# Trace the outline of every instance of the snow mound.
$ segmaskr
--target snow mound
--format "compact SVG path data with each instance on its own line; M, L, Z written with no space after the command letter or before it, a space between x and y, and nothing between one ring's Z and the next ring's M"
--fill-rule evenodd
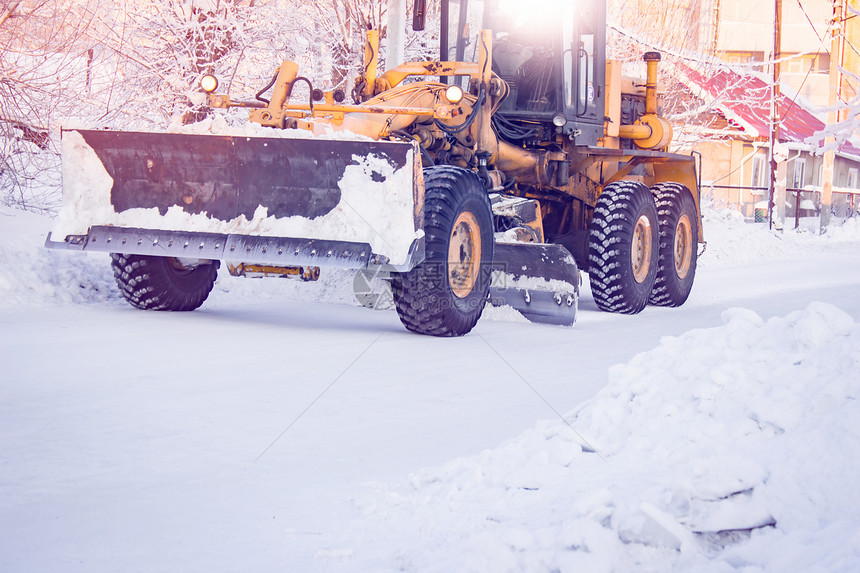
M725 311L722 326L664 339L657 348L610 370L608 387L563 420L544 422L498 448L413 474L404 484L376 485L357 504L364 534L355 544L354 564L370 564L383 555L389 568L422 571L789 571L860 571L860 496L851 476L860 475L860 414L860 328L849 315L830 305L812 302L805 310L767 321L745 308Z
M699 265L703 268L709 268L779 259L798 259L825 250L842 250L855 252L860 240L860 218L843 219L833 218L825 234L821 235L808 229L786 229L781 232L768 230L767 223L748 223L741 213L732 209L716 209L703 204L703 221L704 237L707 243L704 254L699 259Z
M860 242L860 217L855 217L843 220L837 220L827 229L827 234L832 241L847 242L851 241Z
M52 222L47 217L0 206L0 294L0 307L29 306L52 304L103 302L121 297L113 279L108 254L70 253L48 250L43 246Z

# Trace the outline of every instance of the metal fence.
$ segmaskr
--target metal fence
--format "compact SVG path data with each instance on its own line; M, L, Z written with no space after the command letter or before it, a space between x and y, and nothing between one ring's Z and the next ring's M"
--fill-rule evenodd
M769 188L752 186L708 185L703 186L712 190L713 197L739 209L744 216L757 222L766 222L768 211ZM821 198L820 189L798 188L786 188L785 221L794 220L795 227L799 226L800 220L804 218L820 216L821 204ZM860 216L860 189L855 192L838 189L834 189L831 202L831 212L833 216L845 218ZM719 198L714 190L724 191Z

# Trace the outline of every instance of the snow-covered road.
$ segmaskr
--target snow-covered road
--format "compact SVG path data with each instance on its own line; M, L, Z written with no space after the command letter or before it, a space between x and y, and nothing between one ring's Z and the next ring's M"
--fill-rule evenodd
M590 561L576 561L577 550L530 533L476 541L463 529L454 542L438 535L474 518L476 508L449 492L476 490L476 505L494 490L477 475L463 482L461 470L450 470L451 460L472 456L540 428L568 428L560 413L583 435L565 434L565 447L600 438L567 414L590 402L611 380L608 370L693 329L714 328L713 335L696 337L695 352L655 350L667 372L694 368L703 345L733 339L745 318L723 313L734 306L748 309L765 320L801 311L853 336L841 375L860 365L860 232L854 223L825 238L789 233L778 237L724 215L712 215L710 238L690 301L680 309L652 308L634 317L599 313L585 289L578 326L571 329L505 321L497 311L482 319L472 334L460 339L437 339L407 334L394 313L306 300L347 301L349 286L280 284L223 277L202 309L188 314L139 312L124 304L113 289L106 257L47 252L39 247L47 221L4 209L0 223L0 365L0 572L205 571L570 570L577 563L598 571L680 568L719 571L731 561L712 544L691 548L681 529L688 523L664 507L648 514L670 540L653 539L653 532L620 509L598 529L642 551L620 557L614 544L580 530ZM571 522L560 517L543 525L558 533L608 503L581 483L568 491L546 477L552 503L571 502ZM407 511L400 483L414 483L419 495L436 494L447 512ZM625 472L629 466L615 462L626 495L607 505L614 507L652 487L654 482ZM808 496L826 506L857 477L833 475L834 483ZM493 469L531 447L524 437L506 459L504 447L491 453ZM845 422L847 439L833 447L858 446L857 421ZM792 330L796 321L777 319L760 336ZM765 570L781 570L763 552L761 562L742 561ZM747 471L744 459L733 466L758 485L757 469ZM768 381L763 391L779 405L776 381ZM782 346L758 358L780 363ZM527 513L529 506L512 499L506 510ZM667 440L676 438L669 426L689 420L663 420ZM840 571L856 570L860 557L855 554ZM857 540L860 517L845 534ZM773 504L750 509L775 515ZM826 303L823 310L807 309L814 300ZM857 381L844 394L856 399ZM450 485L436 492L425 483ZM597 505L583 509L583 495ZM531 518L543 515L539 501ZM754 460L767 473L768 461ZM814 343L833 346L829 337ZM641 366L644 379L654 370Z

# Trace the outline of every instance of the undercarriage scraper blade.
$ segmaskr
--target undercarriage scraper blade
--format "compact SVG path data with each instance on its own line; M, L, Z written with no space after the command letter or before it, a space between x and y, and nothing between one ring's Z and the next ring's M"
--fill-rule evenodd
M490 291L490 303L495 306L511 306L531 321L556 325L570 326L575 323L578 305L580 277L578 268L570 252L561 245L537 243L495 243L493 273Z

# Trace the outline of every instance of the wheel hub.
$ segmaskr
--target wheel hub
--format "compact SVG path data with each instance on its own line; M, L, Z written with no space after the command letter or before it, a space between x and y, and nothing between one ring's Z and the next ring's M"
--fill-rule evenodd
M685 214L680 217L676 227L673 250L674 256L674 264L676 273L679 278L684 279L690 271L692 264L692 252L693 246L691 222L688 215Z
M479 226L476 218L471 212L463 211L454 222L449 242L448 255L448 281L452 291L459 298L465 298L473 289L478 279L480 270L481 252L481 240Z
M631 260L634 279L638 283L643 283L647 277L650 269L652 242L651 223L646 215L642 215L637 219L633 232L631 254Z

